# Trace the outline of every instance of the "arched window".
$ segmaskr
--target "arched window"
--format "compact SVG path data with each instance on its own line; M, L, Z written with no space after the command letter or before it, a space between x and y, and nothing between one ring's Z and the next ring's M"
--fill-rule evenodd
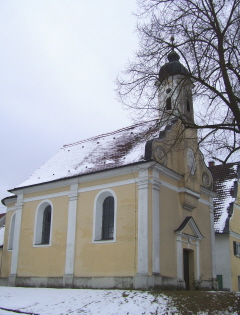
M171 110L172 109L171 102L171 97L168 97L166 100L166 110Z
M50 244L51 234L52 214L52 207L50 203L45 201L39 205L38 210L37 208L35 227L35 233L34 244L37 245L48 245Z
M14 234L15 226L15 222L16 214L15 212L12 216L10 225L9 234L8 246L8 250L12 250L13 248Z
M106 242L108 241L112 242L116 240L116 205L117 205L115 193L111 190L104 190L97 195L95 199L94 213L93 232L93 242Z
M51 207L52 206L48 205L43 212L42 232L41 244L49 244L50 235L51 221Z
M105 199L103 203L102 220L102 239L105 240L113 239L114 231L114 198L111 196L110 196L106 198Z
M189 112L190 114L191 110L192 98L192 93L190 88L186 88L185 91L186 108L186 112Z

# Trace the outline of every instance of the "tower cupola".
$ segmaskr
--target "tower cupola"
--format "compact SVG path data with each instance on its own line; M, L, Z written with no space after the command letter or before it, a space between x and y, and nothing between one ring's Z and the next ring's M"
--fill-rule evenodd
M173 50L169 53L167 59L168 57L169 62L168 62L161 67L159 73L159 82L161 85L161 82L169 77L169 76L179 74L179 75L183 75L185 76L189 74L189 72L179 61L180 57L177 52L173 49L171 49Z
M192 81L190 78L190 73L180 62L180 57L178 53L174 50L174 37L171 38L172 44L171 43L172 49L167 57L168 61L161 67L158 75L158 79L155 85L158 87L159 103L159 111L160 119L167 119L171 118L183 117L193 122L194 119L193 110L192 89L193 85Z

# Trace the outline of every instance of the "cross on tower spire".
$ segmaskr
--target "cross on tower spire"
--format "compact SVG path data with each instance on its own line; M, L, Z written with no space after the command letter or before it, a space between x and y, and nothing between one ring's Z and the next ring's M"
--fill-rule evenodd
M175 39L173 35L172 35L170 39L171 41L171 45L173 51L174 49L174 41Z

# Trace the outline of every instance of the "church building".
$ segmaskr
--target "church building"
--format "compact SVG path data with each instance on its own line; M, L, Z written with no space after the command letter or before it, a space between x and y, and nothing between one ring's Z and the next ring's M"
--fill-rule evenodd
M192 289L199 279L202 286L209 288L214 285L216 276L215 263L213 197L213 178L205 164L197 142L197 131L182 128L182 119L193 121L192 81L187 77L188 71L180 62L178 54L173 50L168 55L169 62L161 67L157 83L159 95L159 108L164 109L163 118L140 123L123 129L64 146L48 161L17 187L9 190L13 195L2 200L7 209L4 245L3 246L0 285L23 286L86 288L109 288L140 289L159 288Z

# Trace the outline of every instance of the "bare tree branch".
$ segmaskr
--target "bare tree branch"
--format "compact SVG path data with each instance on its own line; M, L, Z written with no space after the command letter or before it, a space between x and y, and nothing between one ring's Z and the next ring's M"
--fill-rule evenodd
M123 76L118 78L117 82L119 99L130 109L135 120L152 117L166 118L165 103L159 103L159 86L154 83L159 80L159 70L167 61L167 57L173 47L169 40L171 36L175 36L174 49L181 57L181 61L189 73L182 79L191 80L194 84L192 92L194 101L195 123L191 122L183 117L182 122L186 128L199 129L199 142L205 153L225 163L229 160L239 159L240 135L240 64L239 60L240 52L240 0L151 0L138 0L139 9L136 15L138 20L137 29L140 38L139 47L134 60L130 62ZM181 117L181 113L177 109L176 103L172 114ZM210 143L212 148L208 149Z

